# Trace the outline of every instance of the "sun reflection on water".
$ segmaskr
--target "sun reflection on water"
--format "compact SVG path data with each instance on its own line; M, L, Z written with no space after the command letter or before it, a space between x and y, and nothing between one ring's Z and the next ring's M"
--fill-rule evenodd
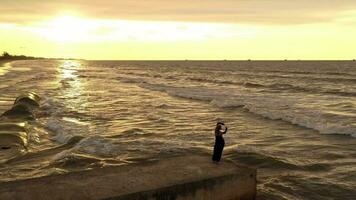
M61 63L58 67L57 72L58 70L58 81L61 85L61 96L60 98L65 100L67 106L78 111L84 110L88 104L87 98L85 94L86 88L86 81L78 76L79 71L84 68L80 61L72 60L66 60Z
M11 67L10 63L7 63L2 66L0 64L0 76L4 75L8 72Z

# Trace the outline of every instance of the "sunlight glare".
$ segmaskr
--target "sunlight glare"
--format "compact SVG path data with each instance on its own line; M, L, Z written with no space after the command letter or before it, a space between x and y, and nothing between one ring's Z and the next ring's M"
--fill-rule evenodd
M89 33L90 29L94 28L90 23L77 17L69 16L62 16L55 19L48 23L50 24L47 30L43 30L44 34L50 39L55 41L64 42L70 42L86 40Z
M250 29L242 28L235 25L227 24L201 23L192 22L148 21L118 20L93 19L67 15L64 15L49 21L42 23L40 28L35 31L48 39L55 42L65 43L84 42L86 43L108 41L138 41L142 42L157 41L188 41L205 40L217 38L223 38L232 37L237 35L242 36L248 36L254 34Z

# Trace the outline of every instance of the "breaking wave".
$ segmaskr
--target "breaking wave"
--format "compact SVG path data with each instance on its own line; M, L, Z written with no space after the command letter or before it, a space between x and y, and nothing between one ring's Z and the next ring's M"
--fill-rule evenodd
M330 100L326 98L317 100L305 97L294 97L279 95L280 96L261 94L248 94L233 90L223 90L198 87L179 87L169 86L162 84L147 84L141 84L140 86L146 89L164 92L172 96L197 100L208 101L212 105L223 108L227 108L242 107L251 112L273 120L283 120L298 125L316 130L324 134L341 134L350 135L356 138L356 122L355 120L356 114L352 112L351 108L343 112L333 112L325 108L321 103L329 102Z

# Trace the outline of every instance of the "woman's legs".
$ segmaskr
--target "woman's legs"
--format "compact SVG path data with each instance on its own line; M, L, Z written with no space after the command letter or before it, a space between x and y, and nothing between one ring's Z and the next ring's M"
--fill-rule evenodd
M212 155L212 160L218 162L222 159L221 158L224 146L224 141L217 140L215 143L214 148L213 157Z

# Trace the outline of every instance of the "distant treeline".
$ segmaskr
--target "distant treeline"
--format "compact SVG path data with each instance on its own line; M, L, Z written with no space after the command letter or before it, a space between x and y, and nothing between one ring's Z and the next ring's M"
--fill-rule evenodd
M30 56L20 55L12 55L7 52L2 52L4 53L0 56L0 60L23 60L38 59L43 59L45 58L37 57Z

